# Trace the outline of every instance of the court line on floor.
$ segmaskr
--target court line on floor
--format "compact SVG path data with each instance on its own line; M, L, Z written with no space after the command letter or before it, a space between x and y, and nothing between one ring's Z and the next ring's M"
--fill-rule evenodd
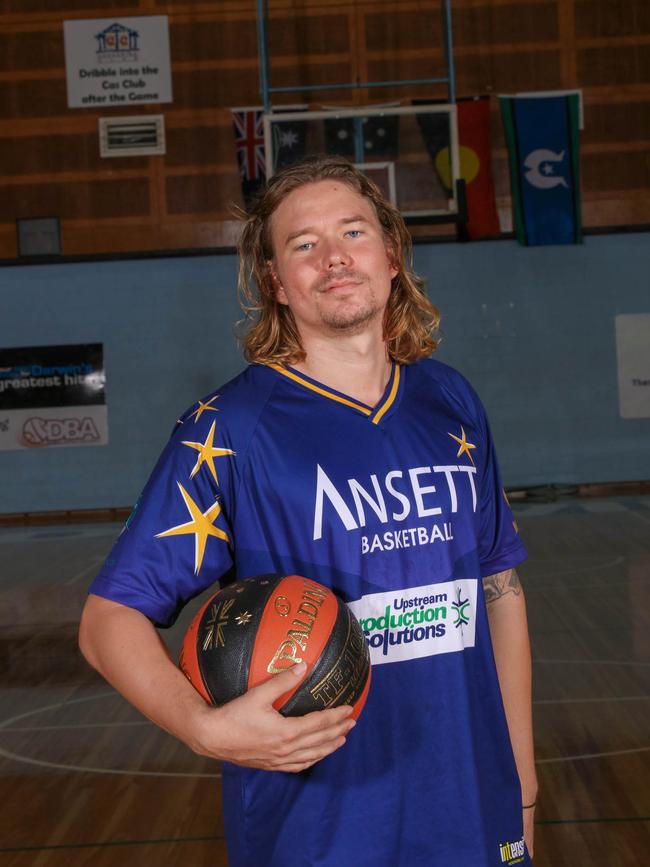
M91 729L122 728L144 726L156 726L153 722L146 720L136 720L133 721L70 723L58 725L9 726L0 725L0 733L61 731ZM632 696L620 696L589 698L563 698L534 700L532 705L582 704L591 703L609 703L639 701L650 701L650 695L634 695Z
M635 701L645 701L650 700L650 695L638 695L634 696L623 696L609 697L587 698L565 698L553 699L535 700L531 703L535 705L579 704L586 703L609 703Z
M570 569L565 569L557 571L554 569L552 574L560 576L573 574L584 571L584 572L604 569L619 565L627 559L624 555L619 555L613 559L604 563L597 563L594 565L587 565ZM563 562L564 558L557 558L557 560L553 560L549 558L547 562L556 562L559 560ZM540 561L533 559L531 562L531 566L537 565Z
M213 836L174 838L161 838L146 840L108 841L100 842L57 844L38 846L10 847L0 847L0 853L17 853L21 852L97 848L151 845L175 843L183 843L225 841L225 837L221 835L211 835Z
M67 587L86 577L89 570L94 568L106 560L106 554L98 555L91 558L87 564L73 576L66 581L63 582L63 586Z
M634 754L650 751L650 746L646 746L628 749L586 754L580 754L544 759L536 759L535 764L540 765L545 764L558 763L577 760L586 760L596 758L609 757Z
M593 664L619 666L631 666L650 667L650 662L627 660L608 660L598 659L594 660L586 659L569 659L533 658L533 663L554 664Z
M646 822L650 821L650 816L642 816L638 817L614 817L596 818L574 819L562 819L536 820L534 825L550 825L573 824L611 824L633 822Z
M225 837L220 835L174 838L163 838L136 840L59 844L37 846L11 847L0 847L0 853L11 853L100 848L185 843L225 841ZM634 822L650 822L650 816L633 817L609 817L599 818L535 820L535 826L541 826L571 824L616 824Z
M27 757L0 747L0 756L18 762L39 767L46 767L58 770L113 775L146 776L180 778L206 778L213 779L221 777L221 772L206 773L196 772L184 772L144 771L140 770L102 768L69 764L65 764ZM120 697L114 690L94 695L55 703L28 711L0 722L0 733L15 723L39 713L66 708L72 705L79 704L107 697Z

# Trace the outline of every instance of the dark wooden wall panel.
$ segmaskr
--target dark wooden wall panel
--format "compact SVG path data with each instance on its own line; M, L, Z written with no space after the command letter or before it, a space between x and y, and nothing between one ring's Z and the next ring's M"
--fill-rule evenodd
M646 0L625 0L617 2L613 0L576 0L575 7L575 17L576 37L581 38L592 37L596 38L635 37L644 34L650 34L650 3Z
M88 183L57 183L32 185L24 184L6 186L0 199L0 219L13 221L17 217L33 217L57 215L63 219L77 220L82 219L88 220L105 218L144 217L148 215L150 207L148 179L131 178L121 182L119 178L111 181L95 181Z
M223 179L213 174L183 175L168 178L166 184L167 210L169 214L181 214L185 215L209 213L218 214L227 219L232 219L232 204L240 204L240 198L239 178L230 178L228 183L224 183Z
M585 191L593 191L597 192L617 190L650 190L650 153L645 152L630 152L616 153L609 152L605 154L596 154L588 153L583 156L582 163L582 178Z
M142 6L141 0L3 0L3 12L24 15L30 13L45 13L60 12L68 14L78 12L93 11L94 17L105 17L99 13L116 14L131 14ZM78 13L75 17L81 17Z
M227 118L227 122L219 126L195 126L183 128L173 128L167 130L167 152L164 159L167 166L207 165L235 163L236 157L236 152L231 122Z
M183 61L193 63L204 61L251 58L257 59L257 39L255 21L251 19L236 19L221 21L206 21L199 27L194 22L170 23L170 45L172 62Z
M650 44L640 45L629 44L624 46L589 48L579 50L577 57L579 84L583 86L600 86L627 85L641 83L650 83Z
M60 69L64 67L64 53L61 27L53 29L23 32L0 33L0 70L4 71L37 69L41 70Z
M594 103L588 106L588 124L584 130L582 140L585 145L592 143L650 141L650 94L647 101L612 103Z
M76 253L196 246L232 243L234 223L229 218L230 203L242 203L229 107L260 104L254 0L33 0L3 0L0 13L0 257L15 256L15 217L57 214L61 217L65 252ZM453 0L458 95L583 87L586 125L582 140L585 225L650 222L650 0ZM268 31L272 84L279 86L333 84L352 80L437 77L444 73L440 0L270 0ZM131 105L105 110L67 108L63 45L63 21L70 18L142 15L169 14L174 102L163 105ZM168 154L150 158L101 159L98 154L97 119L102 115L164 113ZM355 105L414 97L445 98L443 86L347 90L302 91L275 96L275 105L294 103ZM509 213L509 183L505 148L496 98L492 104L494 172L501 215ZM403 153L417 153L403 136Z
M64 77L55 79L28 79L13 81L0 81L0 118L16 119L40 117L45 118L59 118L68 113L67 105L66 84Z
M100 157L97 142L97 132L82 134L26 136L15 139L0 138L0 164L4 175L27 175L34 174L35 165L39 168L39 173L53 176L65 172L92 172L143 169L148 170L148 157L140 157L118 160L107 160Z

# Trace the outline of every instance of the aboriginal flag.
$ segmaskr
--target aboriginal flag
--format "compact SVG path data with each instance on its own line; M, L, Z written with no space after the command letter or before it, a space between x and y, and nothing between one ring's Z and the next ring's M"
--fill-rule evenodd
M459 101L457 107L460 171L461 177L465 182L467 213L466 236L473 240L500 235L500 226L496 208L494 186L491 165L490 123L490 106L488 97ZM447 113L435 114L418 114L417 118L423 138L439 179L447 191L452 191L452 172L451 167L449 117Z

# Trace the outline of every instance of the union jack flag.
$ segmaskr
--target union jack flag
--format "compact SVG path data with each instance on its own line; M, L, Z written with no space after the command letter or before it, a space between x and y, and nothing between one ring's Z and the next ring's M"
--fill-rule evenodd
M251 109L232 110L233 124L241 176L244 181L263 181L266 174L263 123L263 110L253 108Z

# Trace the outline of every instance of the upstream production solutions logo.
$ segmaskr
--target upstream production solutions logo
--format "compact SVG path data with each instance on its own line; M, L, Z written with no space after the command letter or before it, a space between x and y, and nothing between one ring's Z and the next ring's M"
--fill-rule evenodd
M457 579L452 581L368 595L348 604L360 623L367 640L373 665L424 657L436 654L460 651L475 645L475 617L477 593L477 579Z

